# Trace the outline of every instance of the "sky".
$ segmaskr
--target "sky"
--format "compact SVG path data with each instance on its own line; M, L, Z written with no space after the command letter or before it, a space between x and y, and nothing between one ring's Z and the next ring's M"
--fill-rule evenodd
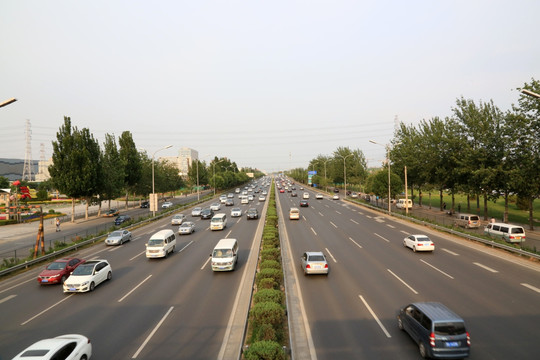
M540 42L538 38L539 0L372 1L312 0L198 1L76 1L0 1L0 102L16 97L17 101L0 109L0 158L25 158L28 119L32 159L51 158L53 142L67 115L78 129L87 128L102 145L106 134L118 136L130 130L137 147L146 150L149 155L169 144L174 146L158 152L156 156L177 156L181 146L198 150L200 159L208 161L215 156L228 158L240 167L253 167L269 172L307 166L318 155L331 156L339 146L362 151L370 166L379 166L398 122L413 125L432 118L452 116L452 108L460 97L484 102L492 100L504 112L519 99L518 87L540 77Z

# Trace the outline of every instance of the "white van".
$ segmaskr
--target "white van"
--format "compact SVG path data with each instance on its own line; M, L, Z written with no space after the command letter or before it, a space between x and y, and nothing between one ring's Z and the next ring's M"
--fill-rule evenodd
M479 217L478 215L470 214L457 214L455 218L454 223L456 226L461 226L465 228L478 228L481 226L481 222Z
M291 209L290 207L289 216L290 220L299 220L300 218L300 212L298 208L294 207L292 207Z
M242 196L241 199L241 204L249 204L248 196Z
M169 229L159 231L153 235L151 237L146 245L146 258L152 258L167 257L169 253L173 253L175 249L176 242L176 238L174 232Z
M405 209L406 207L409 209L413 208L412 207L412 200L410 199L399 199L396 204L396 207L399 209Z
M210 228L212 230L222 230L226 227L227 223L227 217L225 213L219 213L214 215L211 219Z
M484 229L484 234L494 238L498 238L510 243L519 243L525 241L526 235L523 227L504 223L488 223Z
M234 270L238 259L238 243L236 239L221 239L215 247L211 256L212 257L211 261L212 271L230 271Z

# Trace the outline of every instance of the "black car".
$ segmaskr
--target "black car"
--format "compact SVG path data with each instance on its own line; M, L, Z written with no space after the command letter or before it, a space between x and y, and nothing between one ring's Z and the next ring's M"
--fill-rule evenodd
M255 208L251 208L247 210L246 215L248 220L251 219L258 219L259 215L258 214L258 210Z
M303 207L308 207L309 205L307 200L301 200L300 202L300 206Z
M130 220L131 220L131 217L128 215L119 215L115 220L115 224L116 226L121 225L121 224Z
M339 193L339 189L338 188L334 188L333 192L334 190L334 193Z
M149 201L143 201L140 206L140 208L149 208Z
M201 211L201 215L200 215L202 219L210 219L214 216L214 212L213 210L209 208L206 208Z

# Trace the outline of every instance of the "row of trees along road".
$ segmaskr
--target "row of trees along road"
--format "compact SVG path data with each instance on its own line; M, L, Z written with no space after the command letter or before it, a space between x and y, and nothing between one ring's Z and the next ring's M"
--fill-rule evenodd
M114 135L106 134L102 149L87 127L81 130L72 126L70 117L64 117L64 122L57 134L57 140L52 142L53 147L52 164L48 167L52 186L72 199L72 220L73 222L75 199L86 199L86 217L88 217L88 205L96 199L109 201L124 195L127 209L129 195L133 194L147 198L152 190L152 158L145 153L138 151L131 133L125 130L118 139L118 146ZM187 178L191 186L213 184L218 188L228 188L247 182L249 178L246 172L254 172L256 177L262 175L259 171L252 169L243 169L239 171L235 163L225 158L215 157L207 167L205 162L194 161ZM186 185L176 166L166 161L154 161L154 181L156 193L164 193L179 190Z

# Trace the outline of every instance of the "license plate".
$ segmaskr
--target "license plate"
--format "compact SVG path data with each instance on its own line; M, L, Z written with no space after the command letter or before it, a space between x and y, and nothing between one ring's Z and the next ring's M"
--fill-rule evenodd
M69 291L76 291L76 288L69 288Z
M520 237L515 237L515 239L520 240L522 238Z
M457 342L446 342L446 346L449 347L458 347L459 345L459 343Z
M47 283L49 281L47 279L43 279L42 281L43 283Z
M323 266L319 264L315 264L314 267L316 269L321 269L322 267Z

